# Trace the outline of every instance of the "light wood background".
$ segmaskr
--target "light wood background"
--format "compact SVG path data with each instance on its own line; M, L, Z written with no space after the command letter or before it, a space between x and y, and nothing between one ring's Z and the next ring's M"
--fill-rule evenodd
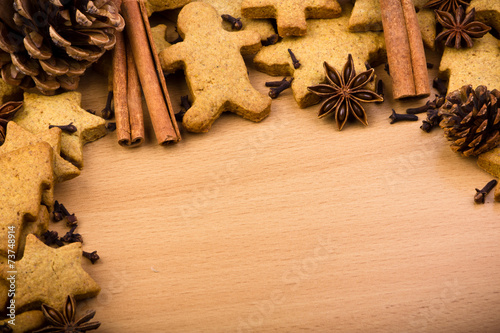
M84 267L102 287L100 296L79 304L82 310L95 308L103 332L500 332L500 204L494 202L491 193L484 205L474 205L475 190L493 178L476 166L476 160L463 158L452 152L439 128L428 134L420 130L421 121L390 124L391 107L402 113L408 106L423 105L427 99L394 102L386 89L386 101L379 105L367 105L369 127L352 122L339 133L332 118L317 119L319 105L299 110L289 90L273 102L271 115L258 125L229 113L223 115L206 135L183 133L183 141L171 146L158 146L151 131L145 145L134 150L118 146L114 132L84 148L84 166L81 176L56 186L56 198L78 217L86 251L97 250L102 259L94 265L84 262ZM101 110L106 100L106 78L89 72L82 81L83 108ZM188 94L182 75L177 74L167 80L173 105L178 111L181 95ZM252 84L263 93L267 93L264 83L272 78L253 69L249 63ZM376 73L389 85L387 74L379 66ZM436 76L438 61L434 55L435 68L430 71L430 79Z

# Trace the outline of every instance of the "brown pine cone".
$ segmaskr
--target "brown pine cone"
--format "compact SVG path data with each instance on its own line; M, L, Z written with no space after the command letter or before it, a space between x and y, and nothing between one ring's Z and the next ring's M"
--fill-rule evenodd
M451 145L451 149L456 152L460 152L465 156L475 156L485 152L498 146L500 142L500 113L499 106L500 92L496 89L490 91L484 86L479 86L474 90L472 86L468 85L447 95L445 104L439 109L439 114L443 117L440 126L444 129L445 135L449 140L453 141Z
M44 94L53 94L58 89L73 90L78 86L79 78L90 65L97 60L108 50L113 49L115 42L115 31L121 31L124 27L124 19L120 16L119 10L112 0L0 0L0 70L1 76L8 84L20 86L26 89L34 86Z

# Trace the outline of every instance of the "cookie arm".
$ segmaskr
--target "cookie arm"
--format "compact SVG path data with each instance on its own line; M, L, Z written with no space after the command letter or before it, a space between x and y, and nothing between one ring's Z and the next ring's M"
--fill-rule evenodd
M258 52L262 47L261 42L261 37L259 33L252 31L240 31L234 32L229 33L232 37L234 41L240 47L242 55L253 54Z
M168 47L160 52L159 55L161 66L163 71L168 72L173 72L179 69L184 68L184 46L183 42L181 42Z

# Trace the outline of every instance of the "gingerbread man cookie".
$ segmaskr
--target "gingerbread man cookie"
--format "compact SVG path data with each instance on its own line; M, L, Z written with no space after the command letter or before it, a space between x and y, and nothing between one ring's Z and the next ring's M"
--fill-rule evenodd
M265 40L275 34L275 32L270 20L249 19L249 18L242 17L241 8L242 0L233 0L229 1L225 0L204 0L202 1L211 5L217 10L220 15L228 14L236 18L240 18L242 25L242 30L248 30L257 32L261 35L261 39ZM234 30L229 22L224 22L223 25L226 30L230 31Z
M231 111L245 118L256 122L265 118L270 112L271 99L255 90L250 83L245 63L240 53L243 46L247 51L251 49L255 52L261 47L259 33L247 31L229 32L222 28L222 20L215 9L208 4L200 2L192 2L184 7L179 14L178 23L178 30L184 40L167 48L160 53L160 59L163 70L167 72L172 72L183 67L193 101L192 107L184 114L183 125L188 131L197 132L207 132L215 120L225 111Z
M283 37L288 36L302 36L306 34L307 30L307 26L306 19L311 18L333 18L341 15L341 7L336 0L243 0L241 7L242 14L244 17L256 19L269 18L276 18L278 30L278 34Z

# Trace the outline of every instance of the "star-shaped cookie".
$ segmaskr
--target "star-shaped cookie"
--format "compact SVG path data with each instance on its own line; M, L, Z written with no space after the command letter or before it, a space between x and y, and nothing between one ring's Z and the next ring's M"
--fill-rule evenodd
M243 0L241 4L242 16L255 19L270 18L275 18L277 22L278 34L283 37L288 36L302 36L306 34L308 29L306 19L319 18L331 18L339 16L341 12L341 8L339 4L336 0Z
M500 1L482 0L472 0L469 5L467 9L467 14L474 7L476 11L475 20L482 22L494 28L498 32L500 32Z
M25 221L21 230L16 258L16 260L21 259L24 253L25 246L26 242L26 238L29 234L33 234L37 236L41 236L45 232L47 231L49 225L50 217L49 212L46 206L40 205L39 213L37 219L33 222Z
M23 258L16 263L16 291L14 299L16 304L16 309L22 310L40 307L41 302L62 311L68 295L73 295L77 300L96 296L100 291L100 287L81 266L82 256L82 243L76 242L56 249L46 245L33 235L28 235L26 239L26 245ZM3 276L4 280L9 276Z
M24 332L31 332L41 327L45 322L45 317L42 311L38 310L34 310L28 311L22 313L16 314L15 321L15 326L9 326L13 329L11 333ZM0 321L0 327L4 327L2 325L8 324L12 319L8 318Z
M65 160L59 155L60 151L61 132L61 128L54 128L48 129L37 134L34 134L26 130L12 121L7 124L7 135L4 144L0 148L0 154L15 150L28 145L40 142L47 142L52 147L54 154L54 173L56 182L62 182L73 178L79 175L80 171L76 166Z
M500 41L488 33L481 38L475 39L473 47L457 49L446 47L441 58L439 70L440 76L449 78L448 87L448 93L461 88L462 86L471 84L474 88L480 85L485 85L489 90L500 89Z
M0 155L0 255L6 256L13 253L8 251L10 250L16 253L21 242L21 236L27 223L32 223L40 219L40 203L51 208L53 204L53 153L49 143L41 142ZM15 242L8 242L12 238ZM8 236L14 234L14 238Z
M82 148L85 143L96 140L106 134L105 120L88 112L80 107L81 103L81 93L72 91L53 96L46 96L24 92L24 106L16 115L13 120L19 125L31 132L35 134L46 131L50 125L67 125L71 123L78 129L75 133L70 133L63 131L61 135L61 155L80 168L83 167L83 157Z
M325 81L325 74L323 65L325 61L334 68L343 68L348 54L352 54L355 67L359 72L365 69L365 63L384 59L383 52L385 45L382 33L374 32L363 32L355 33L348 31L347 25L350 14L350 9L346 5L343 9L343 15L337 19L309 20L308 35L301 37L292 37L284 39L279 43L262 48L253 59L257 69L267 74L276 76L293 75L292 90L299 107L303 108L319 102L319 97L309 91L307 87L316 85ZM294 68L288 49L292 50L301 64L298 70ZM374 81L367 88L373 89Z

